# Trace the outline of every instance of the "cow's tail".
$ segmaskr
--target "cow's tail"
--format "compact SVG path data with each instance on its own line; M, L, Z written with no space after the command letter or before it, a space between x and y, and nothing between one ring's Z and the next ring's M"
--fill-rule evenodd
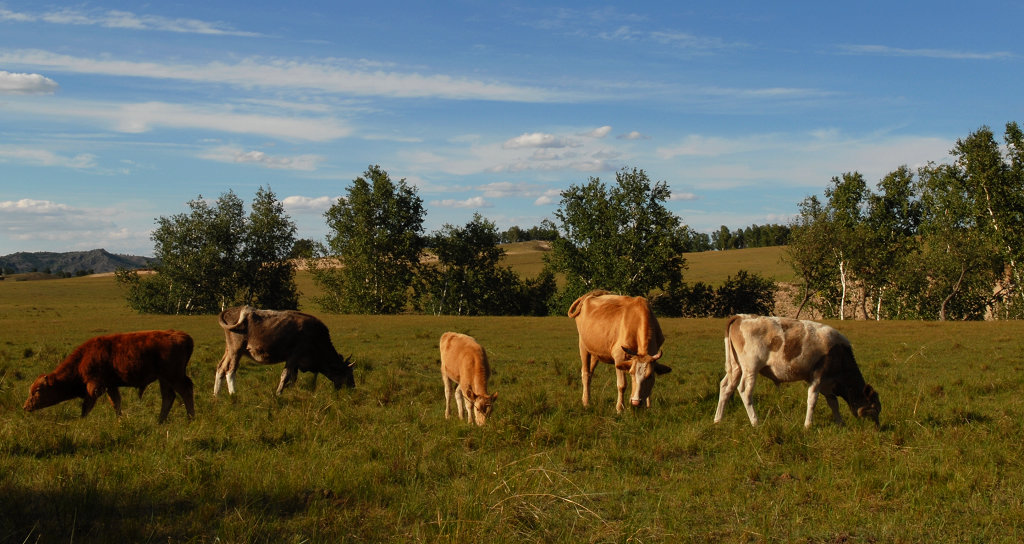
M589 298L610 294L609 291L599 289L588 292L576 299L570 306L567 315L571 318L575 318L582 312L582 305L585 300Z
M253 308L246 305L237 308L238 312L238 318L231 321L230 316L235 308L230 308L221 312L218 319L220 326L225 329L231 329L239 326L253 310Z
M725 370L727 374L737 371L739 366L738 359L731 337L731 331L734 325L738 327L742 318L738 315L734 315L728 320L726 328L724 340L725 354Z

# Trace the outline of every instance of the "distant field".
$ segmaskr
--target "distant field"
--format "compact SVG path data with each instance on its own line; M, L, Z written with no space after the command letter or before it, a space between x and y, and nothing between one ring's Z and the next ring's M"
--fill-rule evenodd
M784 246L775 247L722 251L711 251L685 254L688 269L684 271L684 279L689 283L702 282L718 286L729 276L735 276L740 269L783 282L793 282L795 277L791 268L782 261ZM545 244L538 242L523 242L525 243L503 245L507 253L504 264L512 267L525 277L535 277L543 267L543 255L548 251Z
M817 543L1018 542L1024 539L1024 367L1024 323L832 322L850 337L866 379L881 393L882 429L852 418L844 403L845 427L834 426L822 401L812 430L803 430L804 385L775 387L761 379L754 394L763 425L752 429L737 398L719 426L712 423L722 369L722 319L664 319L665 361L674 371L658 379L651 410L614 413L614 372L605 365L596 371L592 408L581 408L576 332L569 318L482 318L322 315L338 348L356 361L356 390L335 392L324 378L315 385L306 374L280 398L271 394L282 367L242 363L236 397L212 398L213 371L224 345L215 317L140 316L127 309L111 277L0 283L0 542L804 542ZM109 332L170 327L185 330L197 340L190 373L196 385L197 420L188 423L179 402L165 425L156 425L159 396L153 385L141 399L125 390L123 418L117 419L105 400L83 421L76 400L30 414L20 410L30 383L86 338ZM499 393L492 419L484 429L445 419L436 343L446 329L472 333L488 350L494 372L490 387Z

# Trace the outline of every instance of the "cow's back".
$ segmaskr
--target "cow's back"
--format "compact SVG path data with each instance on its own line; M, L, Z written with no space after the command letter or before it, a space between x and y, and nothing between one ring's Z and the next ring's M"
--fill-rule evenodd
M486 381L489 377L490 371L485 350L474 338L464 334L452 332L447 332L441 335L439 346L441 357L442 369L448 377L459 383L464 379L476 376L482 377Z
M581 343L587 350L603 361L612 361L614 350L624 347L641 352L656 353L664 342L664 335L645 298L641 297L631 297L601 293L596 296L585 295L585 298L574 303L578 305L575 319Z

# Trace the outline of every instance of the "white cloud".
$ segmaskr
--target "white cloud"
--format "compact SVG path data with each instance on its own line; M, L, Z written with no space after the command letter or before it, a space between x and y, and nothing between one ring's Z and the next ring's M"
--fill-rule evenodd
M957 51L951 50L922 48L916 49L899 48L881 45L844 45L839 48L849 54L932 58L958 60L996 60L1013 59L1018 56L1013 53L1004 51L986 52Z
M246 151L241 148L230 146L222 146L208 150L200 155L201 158L227 163L254 164L265 168L272 169L307 171L313 171L317 169L318 165L326 160L322 155L307 154L292 156L273 156L261 151L255 150Z
M38 166L53 166L77 169L91 169L96 167L95 155L83 153L71 156L62 155L46 149L0 145L0 162L10 162Z
M483 197L478 196L462 200L449 199L432 201L431 205L448 208L488 208L492 205L485 201Z
M25 198L18 200L0 201L0 235L18 243L31 244L58 242L62 245L69 245L79 249L91 249L103 247L116 251L123 247L152 247L148 241L149 231L135 231L117 224L125 215L119 206L108 209L77 207L58 202Z
M579 145L564 137L560 137L546 133L536 132L534 133L525 133L519 136L506 141L502 147L506 149L539 148L557 148L574 147Z
M286 197L281 201L287 212L301 214L321 214L326 211L332 206L339 201L339 197L319 196L321 197L310 197L295 195Z
M580 95L555 92L535 87L526 87L439 74L430 75L397 71L367 70L364 63L339 59L316 61L299 61L273 58L251 57L232 63L182 64L120 60L105 57L95 58L76 57L39 50L15 50L0 53L0 65L22 65L45 68L53 71L125 77L139 77L233 85L247 88L252 87L298 89L362 96L380 96L402 98L430 97L457 100L478 100L524 102L550 102L576 100Z
M51 102L44 104L27 101L15 104L0 102L0 110L9 109L17 113L66 119L71 118L96 120L109 124L114 130L125 133L144 133L159 128L184 129L199 129L244 134L255 134L293 140L316 141L328 141L349 136L352 131L343 121L324 116L302 117L291 115L275 115L268 113L240 112L228 105L178 104L155 102L120 104L106 102L72 101Z
M587 137L600 139L606 137L611 131L613 127L606 125L582 134L583 136Z
M690 192L680 192L672 191L669 200L672 201L689 201L698 200L698 196L694 193Z
M556 197L560 197L561 191L557 189L548 190L534 201L534 205L539 206L546 206L552 204L555 200Z
M0 94L21 94L25 95L34 94L52 94L57 90L58 84L53 80L39 74L15 73L0 70Z
M27 23L40 21L52 24L90 26L97 26L105 28L124 29L144 31L161 31L192 34L240 36L249 37L260 36L258 33L238 31L224 24L184 18L171 18L149 15L139 15L129 12L117 10L98 11L94 10L89 12L71 8L39 13L14 12L7 10L0 10L0 20Z
M618 136L618 139L627 140L643 140L650 139L650 137L643 134L637 131L631 131L631 132Z

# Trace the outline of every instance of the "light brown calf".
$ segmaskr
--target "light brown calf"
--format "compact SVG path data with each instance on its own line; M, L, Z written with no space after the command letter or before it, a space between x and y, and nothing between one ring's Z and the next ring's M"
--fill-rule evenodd
M492 409L493 402L497 397L497 393L487 394L487 387L490 371L486 352L471 336L453 332L445 332L440 339L441 371L445 395L445 417L450 419L450 399L454 387L459 420L462 419L464 407L467 422L484 425Z

